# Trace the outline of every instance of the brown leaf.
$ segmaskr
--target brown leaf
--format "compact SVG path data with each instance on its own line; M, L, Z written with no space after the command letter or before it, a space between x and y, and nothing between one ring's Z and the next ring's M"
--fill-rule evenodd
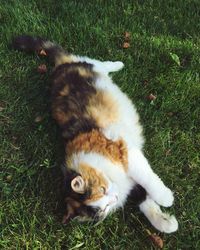
M160 238L159 236L155 234L150 234L152 235L149 235L150 240L152 241L155 246L161 249L162 249L164 244L162 238L161 240L161 236Z
M45 64L42 64L38 66L37 70L39 73L43 74L47 72L47 68Z
M126 49L130 47L130 43L126 42L124 42L122 46L122 47Z
M43 56L47 56L47 55L46 51L42 49L42 50L39 51L39 55Z
M152 241L155 246L161 249L162 249L164 244L163 241L160 236L156 235L155 233L153 234L149 231L151 230L146 229L145 230L149 236L150 240Z
M147 95L147 99L151 101L154 101L157 97L151 93L148 97Z

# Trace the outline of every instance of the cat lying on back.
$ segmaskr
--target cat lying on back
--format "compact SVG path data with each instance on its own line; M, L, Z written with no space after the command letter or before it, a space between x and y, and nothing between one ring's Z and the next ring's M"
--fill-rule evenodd
M113 83L109 73L117 71L123 68L123 63L119 61L116 62L108 61L103 62L85 57L80 57L66 53L62 48L51 42L38 37L24 36L18 36L13 43L14 48L28 52L36 52L39 54L46 54L55 65L52 75L52 113L61 130L65 145L66 156L65 157L66 209L66 213L64 217L64 223L72 218L77 217L81 220L102 220L110 213L124 205L130 192L135 189L140 190L146 195L139 205L140 209L149 220L153 226L162 232L170 233L176 231L179 226L175 217L161 211L160 206L168 207L172 206L174 198L172 192L153 171L142 151L143 143L142 130L136 109L126 95Z

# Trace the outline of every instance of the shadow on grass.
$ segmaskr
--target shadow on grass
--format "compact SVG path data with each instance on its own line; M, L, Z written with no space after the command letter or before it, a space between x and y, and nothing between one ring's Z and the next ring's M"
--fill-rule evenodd
M56 124L51 117L50 103L50 76L40 75L31 64L31 69L26 72L21 81L16 79L12 83L12 88L16 96L18 96L16 108L13 105L13 126L8 125L6 138L10 141L10 144L15 144L15 148L19 147L18 153L19 155L14 164L15 174L16 177L14 181L15 186L14 195L19 194L30 199L30 195L37 201L42 201L39 205L38 213L52 214L60 222L64 208L62 191L63 177L60 167L64 160L64 149L62 140ZM27 55L25 58L28 69L29 67L31 58ZM33 201L33 209L35 205ZM39 121L36 120L39 116ZM36 62L38 61L36 57Z

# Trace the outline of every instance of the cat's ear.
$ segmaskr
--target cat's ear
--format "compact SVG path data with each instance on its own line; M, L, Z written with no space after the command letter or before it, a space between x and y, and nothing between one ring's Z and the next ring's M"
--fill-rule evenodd
M71 182L71 187L73 190L74 191L77 193L83 194L85 191L85 183L83 179L80 175L76 176Z

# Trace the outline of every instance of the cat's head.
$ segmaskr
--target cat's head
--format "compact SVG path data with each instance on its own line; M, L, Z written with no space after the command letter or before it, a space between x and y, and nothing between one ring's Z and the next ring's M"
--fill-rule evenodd
M66 211L65 215L63 219L63 223L67 223L71 219L76 218L81 221L86 221L91 220L96 221L103 220L116 205L118 200L118 194L116 186L105 176L99 171L86 164L81 164L79 167L80 172L76 172L72 170L67 170L65 176L65 189L66 193L65 197L66 207Z

